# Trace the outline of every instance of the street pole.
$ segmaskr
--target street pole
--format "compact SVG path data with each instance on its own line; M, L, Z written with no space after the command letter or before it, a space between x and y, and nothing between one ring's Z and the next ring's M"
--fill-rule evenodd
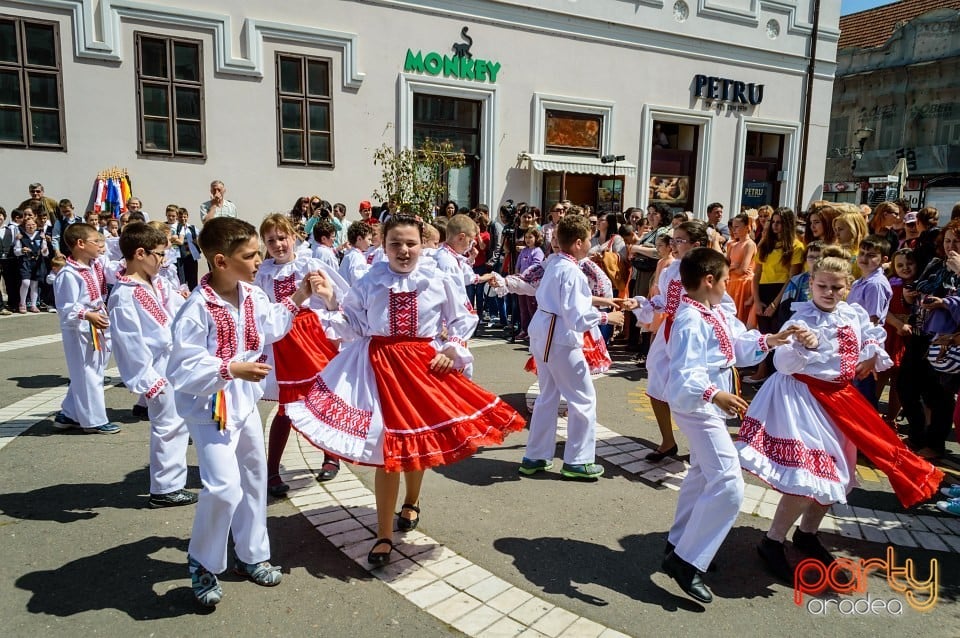
M797 184L796 203L795 211L798 215L804 207L803 195L805 183L810 123L815 70L816 66L816 54L819 30L820 0L813 0L813 20L811 36L810 53L806 78L805 102L803 113L803 129L801 133L800 157L800 166Z

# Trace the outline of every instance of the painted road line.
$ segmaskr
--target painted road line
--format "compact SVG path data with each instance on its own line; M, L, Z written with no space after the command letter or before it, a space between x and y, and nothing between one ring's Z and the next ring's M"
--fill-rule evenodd
M4 343L0 343L0 353L20 349L51 344L58 343L62 340L62 334L58 334L37 336L11 341Z

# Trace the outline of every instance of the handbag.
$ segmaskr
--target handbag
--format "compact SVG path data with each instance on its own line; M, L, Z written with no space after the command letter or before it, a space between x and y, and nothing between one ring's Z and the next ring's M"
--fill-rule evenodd
M615 251L611 250L614 238L612 236L605 246L601 253L601 259L599 264L612 283L615 294L626 286L629 280L630 274L630 263L622 259L620 255Z
M936 372L947 374L954 374L960 372L960 346L956 345L943 345L932 343L929 347L927 355L928 360Z

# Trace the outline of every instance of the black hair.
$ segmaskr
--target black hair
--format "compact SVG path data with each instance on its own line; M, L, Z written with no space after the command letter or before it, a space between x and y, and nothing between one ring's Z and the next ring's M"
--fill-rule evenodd
M137 250L141 248L147 251L151 251L161 246L165 248L168 242L167 235L162 231L144 222L134 222L126 225L119 238L118 244L122 255L127 262L132 261Z

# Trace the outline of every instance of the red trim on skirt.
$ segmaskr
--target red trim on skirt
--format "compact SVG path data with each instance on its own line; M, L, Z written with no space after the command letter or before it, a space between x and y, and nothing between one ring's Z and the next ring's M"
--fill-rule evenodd
M292 328L284 338L273 344L275 373L279 389L279 402L281 406L303 399L314 384L317 375L337 353L337 349L327 337L315 312L303 308L295 315Z
M797 374L793 377L806 384L811 393L839 430L888 477L898 499L907 508L929 499L936 494L944 477L943 472L908 449L900 439L859 392L849 383L835 383Z
M525 424L524 418L496 395L478 386L458 371L440 374L429 371L429 365L437 353L428 339L373 337L370 344L370 360L378 391L385 430L383 440L384 469L388 471L414 471L456 462L472 455L481 447L501 444L505 434L522 429Z

